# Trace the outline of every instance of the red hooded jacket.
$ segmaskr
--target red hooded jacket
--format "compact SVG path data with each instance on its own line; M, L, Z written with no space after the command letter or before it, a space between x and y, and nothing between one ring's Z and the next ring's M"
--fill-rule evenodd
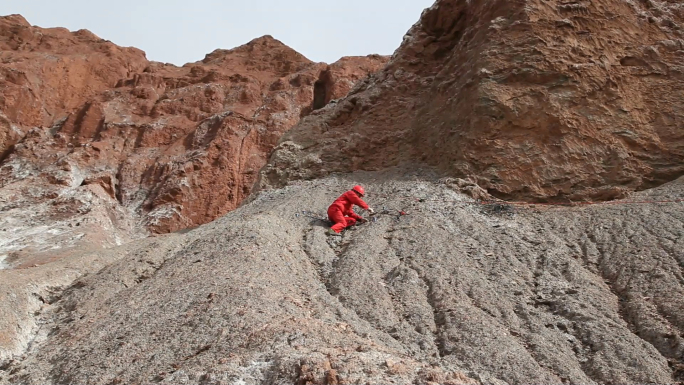
M343 194L336 200L333 203L329 208L329 210L336 206L341 210L344 215L352 217L358 219L360 218L352 209L355 204L366 210L369 208L368 204L359 197L355 191L349 190Z

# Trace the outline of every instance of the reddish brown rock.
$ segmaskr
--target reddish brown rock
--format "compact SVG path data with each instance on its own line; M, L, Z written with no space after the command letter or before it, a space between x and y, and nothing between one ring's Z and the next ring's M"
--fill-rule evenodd
M70 189L89 194L93 187L101 192L98 199L110 200L129 213L128 219L161 234L209 222L235 208L250 192L259 170L282 134L298 122L303 109L310 107L314 98L314 84L324 71L332 76L325 102L342 97L355 82L380 69L388 59L380 56L345 58L334 64L315 63L268 35L234 49L213 51L201 61L180 67L147 61L142 50L120 48L85 31L71 33L62 29L44 29L29 26L19 15L0 19L0 37L5 73L24 75L5 78L5 82L14 82L0 93L4 117L0 115L0 142L4 149L0 156L0 186L32 186L39 189L48 186L59 195ZM37 204L55 194L47 194L24 203ZM33 98L17 98L22 92Z
M382 72L357 86L346 98L307 117L284 137L263 174L261 187L281 186L294 179L306 179L355 170L375 170L406 163L434 167L451 176L469 177L493 194L503 198L541 200L609 199L666 182L684 174L684 34L684 16L681 5L675 2L551 1L536 0L475 2L440 0L423 14Z
M346 96L356 82L373 74L386 63L386 58L378 55L372 55L364 58L352 57L345 57L321 71L317 79L314 83L314 99L310 107L305 110L303 115L307 115L312 111L317 110L324 107L333 100Z
M134 48L123 48L98 37L86 30L71 32L63 28L45 28L33 27L20 15L0 17L0 110L5 117L0 119L0 154L16 142L31 127L50 126L67 113L79 108L89 99L114 86L119 79L129 77L143 69L147 64L144 52ZM5 119L12 123L14 129L8 129L7 125L1 122Z

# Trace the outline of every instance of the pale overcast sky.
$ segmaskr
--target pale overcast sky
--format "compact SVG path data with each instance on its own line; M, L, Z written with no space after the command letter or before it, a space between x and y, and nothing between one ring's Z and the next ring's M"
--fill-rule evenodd
M245 0L110 0L0 0L0 15L20 13L32 24L42 27L65 27L71 30L88 29L100 37L123 46L133 46L144 50L150 60L173 63L178 65L203 59L204 55L218 48L228 49L241 45L257 37L270 34L314 61L333 62L343 56L392 53L399 45L405 32L418 20L423 9L431 6L434 0Z

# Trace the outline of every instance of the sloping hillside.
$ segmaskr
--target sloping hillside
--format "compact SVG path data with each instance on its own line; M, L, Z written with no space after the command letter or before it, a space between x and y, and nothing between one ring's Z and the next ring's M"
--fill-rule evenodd
M3 383L298 383L309 384L368 383L467 383L466 377L487 383L669 383L682 379L684 315L684 211L681 203L631 203L573 207L480 205L460 191L466 182L447 179L437 180L425 175L387 172L358 174L299 183L284 189L262 193L252 202L218 220L183 234L170 234L126 247L115 263L96 274L83 278L57 297L47 298L36 313L41 327L24 358L4 362ZM342 238L327 238L325 223L315 218L338 194L356 182L367 184L369 202L382 213L375 220L346 232ZM684 179L631 197L630 202L684 200Z

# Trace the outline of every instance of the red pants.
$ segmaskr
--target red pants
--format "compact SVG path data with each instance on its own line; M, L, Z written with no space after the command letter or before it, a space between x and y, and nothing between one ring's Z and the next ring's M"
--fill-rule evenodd
M331 205L328 210L328 218L335 224L331 227L335 232L340 233L344 229L352 226L356 224L357 220L352 217L346 217L341 208L336 205Z

